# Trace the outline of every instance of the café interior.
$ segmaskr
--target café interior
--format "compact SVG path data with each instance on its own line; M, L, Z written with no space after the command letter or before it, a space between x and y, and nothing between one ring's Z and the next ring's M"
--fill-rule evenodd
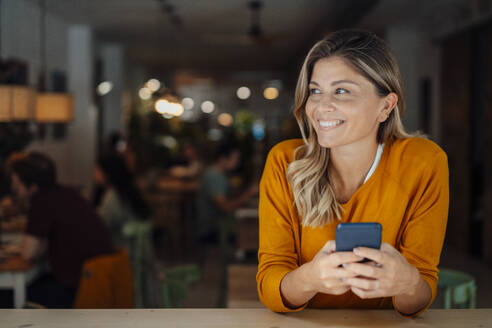
M31 217L50 216L60 208L67 208L67 215L82 222L71 240L85 250L98 239L93 223L102 219L113 244L125 258L103 263L89 257L82 264L79 283L73 290L73 309L122 309L174 311L181 309L208 309L203 312L168 312L170 326L228 326L255 321L254 325L289 326L288 318L297 318L305 326L327 323L308 310L296 317L275 317L260 301L257 288L259 233L259 184L268 153L280 141L302 137L293 113L296 84L303 60L314 43L335 30L350 28L370 30L386 41L398 60L406 95L403 123L407 131L420 131L444 150L448 156L450 201L446 233L441 257L437 296L423 318L438 309L492 309L492 152L492 130L487 128L492 122L492 0L442 0L430 1L386 0L101 0L0 0L0 267L0 318L0 325L22 323L15 309L26 309L33 323L63 326L30 289L35 282L53 269L45 256L32 260L23 259L24 235L44 227L30 224ZM71 189L63 189L52 207L46 206L36 214L33 199L25 201L15 193L15 158L29 158L29 153L53 164L57 183ZM166 320L166 314L135 312L135 318L114 310L92 320L90 312L80 312L88 327L100 320L136 326L135 320ZM211 209L206 193L227 186L227 194L221 206L228 214L213 222L202 219ZM492 316L492 312L463 312L468 321ZM396 327L402 318L389 315L376 319ZM225 168L220 175L209 175L211 166ZM120 191L126 194L123 204L115 199ZM110 218L123 210L121 223ZM238 155L234 163L227 162L232 151ZM350 322L351 312L343 312L343 317ZM97 274L105 266L104 277ZM44 245L37 243L34 253Z

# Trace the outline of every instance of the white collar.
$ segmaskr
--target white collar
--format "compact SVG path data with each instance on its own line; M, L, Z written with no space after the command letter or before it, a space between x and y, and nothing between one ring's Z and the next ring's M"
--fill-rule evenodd
M379 144L378 147L376 155L373 163L364 181L364 183L369 179L376 169L380 161L383 151L385 144L383 143L384 144Z

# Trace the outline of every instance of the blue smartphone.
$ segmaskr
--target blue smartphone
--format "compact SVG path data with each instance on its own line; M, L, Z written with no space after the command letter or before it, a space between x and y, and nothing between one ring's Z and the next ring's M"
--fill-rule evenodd
M379 249L381 245L381 241L382 227L380 223L374 222L365 222L361 223L342 223L337 225L336 232L336 251L351 251L357 247L366 247Z

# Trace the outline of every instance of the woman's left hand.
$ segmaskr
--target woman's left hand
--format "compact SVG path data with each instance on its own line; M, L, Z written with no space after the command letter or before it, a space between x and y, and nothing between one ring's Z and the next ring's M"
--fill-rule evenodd
M404 294L411 295L415 292L420 279L419 271L412 265L408 263L406 259L401 253L388 243L382 243L380 250L376 249L361 247L354 249L355 254L373 261L366 263L352 263L344 265L346 269L353 271L358 277L345 279L346 283L350 285L353 293L364 299L370 298L387 297L395 296Z

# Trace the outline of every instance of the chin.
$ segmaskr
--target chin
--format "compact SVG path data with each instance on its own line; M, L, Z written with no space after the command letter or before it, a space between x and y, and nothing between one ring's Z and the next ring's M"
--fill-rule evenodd
M343 146L348 145L354 142L355 141L344 139L346 140L339 140L342 138L338 138L338 140L334 138L329 138L324 139L322 138L317 141L320 146L324 148L335 148Z
M322 147L325 148L329 148L336 147L337 145L337 143L332 142L334 141L320 140L318 139L317 143Z

